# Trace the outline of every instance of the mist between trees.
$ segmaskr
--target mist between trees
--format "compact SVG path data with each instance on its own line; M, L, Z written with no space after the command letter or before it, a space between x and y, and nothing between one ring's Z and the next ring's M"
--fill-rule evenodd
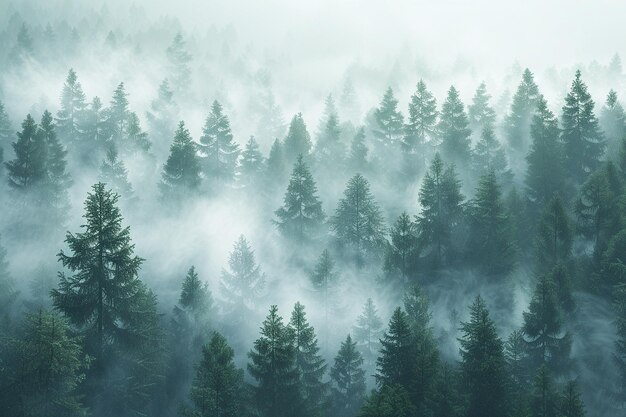
M199 33L174 17L143 16L137 4L118 16L111 8L68 8L38 8L31 2L0 5L5 13L0 37L0 115L0 416L331 416L511 416L617 416L626 409L626 218L626 114L620 102L625 81L619 54L602 64L560 63L559 69L513 67L483 73L453 64L437 70L424 59L399 55L395 65L358 60L319 76L309 84L300 79L298 58L252 45L232 26L215 24ZM312 52L311 65L324 61Z

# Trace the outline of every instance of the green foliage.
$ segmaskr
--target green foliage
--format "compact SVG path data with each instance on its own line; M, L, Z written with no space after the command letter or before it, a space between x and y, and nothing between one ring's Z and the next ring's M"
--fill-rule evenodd
M163 168L161 183L160 188L163 198L169 201L176 201L198 188L201 180L200 175L200 165L196 153L196 147L191 138L189 131L185 126L182 120L174 136L174 140L170 148L170 154Z
M365 379L365 372L362 367L364 361L362 356L356 347L356 342L353 342L349 334L346 339L341 345L330 371L330 375L332 383L332 401L331 414L336 417L351 417L356 415L364 401L366 388Z
M547 272L559 264L567 262L571 255L573 240L573 236L568 216L562 203L560 198L556 194L546 207L539 225L538 233L536 242L537 262L538 268L540 272Z
M486 84L482 82L477 89L472 100L472 104L468 106L468 118L472 130L477 131L493 130L496 119L496 113L489 103L491 96L487 93Z
M251 136L245 146L244 150L241 155L242 156L239 168L239 180L241 185L245 188L254 189L256 185L260 184L260 178L262 177L265 166L264 158L259 149L259 145L253 136Z
M82 126L85 116L86 106L86 98L76 73L73 69L70 69L66 78L61 94L60 109L57 114L57 129L61 140L70 146L75 147L80 146L80 141L83 136L83 131Z
M555 417L559 416L558 407L558 395L553 386L552 378L548 369L544 364L539 369L534 381L531 410L532 409L532 417Z
M442 107L438 129L439 134L441 137L441 153L449 160L460 166L465 166L471 160L471 143L470 138L471 132L463 104L460 99L458 90L453 86L451 86Z
M480 140L477 142L473 152L473 167L478 175L483 175L492 170L496 173L502 184L510 184L513 178L513 174L509 168L505 152L499 141L495 136L493 128L488 124L482 130Z
M411 97L408 110L408 119L405 128L405 134L402 142L402 146L405 152L417 152L422 149L427 142L433 141L436 135L436 126L438 114L436 100L430 91L428 91L427 87L422 79L417 84L416 91Z
M17 133L18 140L12 144L16 158L5 163L8 173L8 181L10 186L14 189L21 191L29 191L44 185L47 180L47 145L44 136L39 133L37 125L29 113L22 124L22 131Z
M284 139L283 148L283 156L285 163L290 164L294 162L301 155L306 158L307 158L311 150L312 146L311 140L301 113L298 113L292 118L286 138Z
M124 163L118 156L118 153L114 146L107 151L106 157L102 162L100 169L99 181L104 183L111 188L112 191L120 195L122 199L129 200L133 199L134 192L128 178L128 173Z
M368 153L369 151L365 139L365 127L360 127L357 131L352 140L347 162L348 168L354 171L359 172L366 170L368 167Z
M368 366L372 364L378 352L380 345L379 337L382 335L382 330L383 324L380 318L376 307L372 299L368 298L363 308L362 314L357 319L357 323L354 329L355 341L359 347L364 357L365 362Z
M538 88L535 82L533 73L527 68L523 72L521 81L513 98L510 111L506 118L505 123L507 135L507 139L511 148L522 153L526 153L528 143L529 127L540 96Z
M398 101L394 96L392 88L390 86L385 93L378 108L375 110L374 115L377 125L373 132L374 136L377 140L377 144L383 148L394 146L400 141L403 135L404 123L404 118L400 111L397 109Z
M323 169L333 169L342 164L346 152L345 147L341 140L341 129L338 115L332 95L329 95L326 99L324 113L315 146L315 154L316 164Z
M187 51L184 38L180 32L178 32L170 45L166 50L166 55L168 62L168 69L173 88L177 91L184 92L189 89L191 78L191 70L189 64L192 57Z
M359 413L359 417L409 417L415 414L415 409L411 403L407 392L401 385L385 385L378 391L374 391L367 400Z
M390 232L391 242L386 245L385 255L383 267L384 271L391 276L399 276L402 280L403 285L415 276L419 252L419 243L417 231L417 225L411 219L407 212L403 212L395 222Z
M600 125L605 134L607 141L607 156L612 159L618 154L622 140L626 135L626 113L622 105L618 99L617 93L612 89L608 93L605 105L602 109L599 120Z
M577 387L576 381L571 380L566 383L560 399L559 410L560 416L567 417L583 417L586 415L585 408L583 401Z
M217 100L212 104L210 113L206 119L198 147L201 155L201 162L205 176L209 179L218 184L223 183L229 184L234 180L237 164L237 160L240 153L239 145L234 141L230 126L230 122L227 116L223 112L223 108Z

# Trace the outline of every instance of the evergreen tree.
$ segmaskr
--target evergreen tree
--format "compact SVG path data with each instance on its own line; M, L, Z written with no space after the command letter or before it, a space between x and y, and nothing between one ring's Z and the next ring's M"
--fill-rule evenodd
M189 131L185 126L183 121L181 121L175 134L173 143L170 148L170 154L165 165L164 165L160 187L163 197L171 200L179 198L187 193L196 189L200 183L200 167L199 162L196 156L195 144L192 140Z
M240 153L239 145L234 141L230 126L230 122L227 116L223 112L223 108L217 100L212 104L210 113L205 122L200 140L199 150L202 157L203 170L206 177L218 183L228 183L233 182L237 165L237 160Z
M364 356L365 364L369 367L374 361L380 346L379 338L382 334L382 329L383 323L380 318L376 307L371 298L368 298L363 308L362 314L357 319L357 323L354 329L355 340Z
M325 216L321 203L317 195L317 187L309 169L301 154L295 163L284 199L284 205L274 212L277 218L274 222L283 236L299 244L306 243L316 239L321 231Z
M106 184L116 193L120 195L122 199L128 200L132 199L134 193L131 185L128 179L128 174L124 162L118 158L118 153L114 146L112 146L108 149L105 160L103 160L100 168L99 181Z
M158 155L164 154L167 152L170 135L174 132L179 111L178 107L174 99L174 94L167 79L165 79L159 86L157 97L150 103L150 109L146 114L150 135L153 139L154 147Z
M245 146L245 148L242 154L239 171L239 180L243 187L254 189L255 185L259 184L259 182L264 170L264 158L259 149L259 145L253 136L251 136Z
M468 408L466 414L469 417L491 416L496 417L505 415L507 410L506 373L506 366L502 340L498 337L495 325L490 316L482 297L478 296L470 308L470 321L461 324L462 337L460 339L462 360L461 364L463 379L469 395Z
M508 163L505 152L499 141L495 136L493 129L490 125L486 125L482 130L480 140L477 142L473 152L473 164L475 172L480 176L492 170L494 171L502 184L510 184L514 176L508 167Z
M335 264L328 250L325 248L321 255L320 255L310 276L311 281L316 290L320 293L323 298L325 320L324 327L328 327L328 317L331 300L330 299L331 295L329 293L335 288L337 279L337 273L335 270Z
M325 361L319 354L319 349L314 329L307 321L303 305L297 302L294 307L288 327L288 331L292 340L293 346L295 350L295 366L298 373L299 383L298 383L304 403L300 415L322 416L328 404L328 384L322 381L327 368Z
M369 187L369 183L361 174L357 174L350 179L344 192L344 197L340 200L334 216L330 220L331 228L334 232L339 244L343 248L348 248L355 254L357 265L362 266L366 257L376 256L379 249L383 247L385 231L383 218L378 205L371 193Z
M129 116L130 112L129 107L128 96L123 82L120 82L114 91L109 107L106 112L107 116L107 125L109 138L119 147L125 146L124 138L129 126Z
M7 258L7 252L0 239L0 331L3 326L2 322L9 318L11 307L17 295L17 291L15 289L15 284L9 270L9 266Z
M414 415L415 409L411 403L407 391L402 386L396 384L392 385L385 385L378 391L373 391L362 408L359 417L409 417Z
M84 377L84 372L89 364L89 360L82 351L80 338L73 335L66 321L55 313L40 310L38 314L28 314L17 334L8 340L8 345L2 353L3 364L0 368L0 414L9 416L55 417L60 416L66 417L86 415L86 410L81 401L78 389Z
M68 145L74 147L78 146L82 135L81 123L85 115L86 106L85 102L86 98L76 73L73 69L70 69L67 76L62 90L61 97L60 109L57 114L57 128L60 138Z
M619 372L619 379L617 383L617 399L622 405L626 403L626 285L622 283L614 289L616 319L615 321L617 337L614 344L615 349L614 360ZM623 264L619 266L623 268Z
M448 91L447 97L442 106L438 130L442 140L441 147L442 154L448 159L461 166L466 166L470 162L471 154L471 143L470 138L471 132L464 106L459 97L459 93L453 85Z
M349 169L357 172L366 170L368 165L368 148L365 141L365 127L360 127L353 138L351 143L350 150L347 163Z
M220 285L223 294L227 299L229 313L234 316L238 323L245 323L250 311L254 310L255 303L263 288L265 283L265 276L257 265L254 253L245 237L241 235L235 244L233 250L230 254L229 259L229 270L223 269Z
M534 79L533 73L526 67L522 75L522 79L513 97L510 111L505 120L506 136L510 147L516 151L525 154L528 147L528 140L530 124L539 99L539 91Z
M410 395L416 383L416 367L414 363L416 352L411 326L407 314L398 307L394 312L390 320L387 332L383 336L380 341L381 344L380 355L377 360L377 367L376 382L379 387L398 385L402 387Z
M65 159L67 152L58 139L56 134L55 127L51 113L46 110L43 114L39 127L38 135L41 135L46 147L46 168L47 174L46 199L52 206L58 210L66 210L69 205L69 199L67 194L67 190L72 183L69 173L66 170L67 163Z
M143 131L140 125L139 118L135 112L129 112L128 119L127 140L125 143L125 147L132 151L140 150L146 152L150 149L151 145L147 132Z
M421 150L426 143L434 140L436 133L436 126L438 114L436 100L422 79L417 84L416 91L411 97L408 110L408 119L405 128L405 133L402 144L405 151L414 152Z
M556 295L555 286L549 275L543 275L539 279L535 289L527 312L523 312L524 320L523 329L530 361L531 369L536 369L545 364L554 372L559 372L563 370L569 359L569 352L571 343L569 334L562 329L562 320L560 308Z
M265 175L269 185L275 185L283 182L283 180L286 174L287 167L283 146L279 140L280 139L275 139L270 150L266 163L266 171Z
M467 254L470 260L484 273L488 276L504 276L512 270L515 260L515 247L510 234L510 227L507 213L502 202L500 188L497 182L495 172L493 170L481 177L474 200L471 202L469 211L470 229Z
M509 376L509 392L515 394L511 396L511 416L526 416L528 405L527 397L529 393L529 378L527 366L527 347L523 332L520 328L512 332L507 339L504 345L504 354L507 366L506 369Z
M429 250L433 259L433 264L437 267L446 263L452 258L454 250L452 237L461 219L462 213L462 203L464 198L460 190L460 183L452 165L445 169L442 159L437 152L432 162L429 170L426 174L419 192L419 202L422 208L416 220L418 226L420 247Z
M168 69L172 86L176 91L183 92L189 89L191 78L191 70L189 64L191 60L191 56L187 51L184 39L181 33L178 32L167 49L166 54L168 65Z
M311 140L301 113L298 113L292 118L286 138L284 139L283 148L283 156L285 163L290 164L294 162L301 155L306 158L307 158L311 150L312 146Z
M82 119L83 120L80 127L85 146L80 150L82 160L90 164L97 164L96 156L100 157L100 151L104 149L109 139L109 129L107 117L107 110L103 108L100 98L96 96L85 110Z
M342 164L345 154L345 148L341 140L341 129L339 119L332 95L330 95L326 98L325 109L315 146L315 156L317 164L321 167L328 168L333 168Z
M559 416L558 409L558 396L553 386L553 382L548 369L544 364L539 369L539 370L535 378L534 383L531 408L532 408L532 417L555 417Z
M364 402L366 386L365 381L365 372L362 367L364 361L362 356L356 347L356 342L353 342L351 336L347 335L346 341L342 342L338 353L334 360L334 364L330 371L332 385L332 403L331 414L336 417L354 417Z
M546 208L540 223L538 233L536 245L537 249L537 261L540 272L546 272L558 265L566 262L569 258L571 254L573 239L572 232L569 219L560 199L557 194L550 202Z
M607 142L607 155L611 159L618 154L620 147L621 140L626 136L626 113L622 105L618 100L617 93L613 90L609 90L605 104L600 114L599 123L606 136Z
M0 165L3 161L4 157L8 156L8 152L10 141L14 134L11 122L5 108L4 104L0 100Z
M244 404L245 396L243 374L243 370L237 368L234 362L234 352L225 339L221 334L214 332L209 343L202 347L202 358L196 369L196 374L193 380L190 396L194 406L189 415L195 417L210 417L214 416L237 417L244 415Z
M374 115L377 125L373 132L378 144L384 149L394 146L402 139L404 126L404 119L402 113L397 109L398 101L394 96L392 88L390 86L385 93L378 108L375 110Z
M302 402L298 384L299 374L296 364L296 354L291 335L278 313L277 307L272 304L268 315L261 326L261 335L254 343L254 347L248 354L250 361L248 365L248 370L253 378L257 381L257 385L253 387L253 398L258 414L262 417L295 417L300 415Z
M486 129L494 130L496 118L496 113L489 103L491 97L487 92L486 85L483 81L477 89L472 100L472 104L468 106L468 117L470 126L472 130L478 132L483 131Z
M559 415L563 417L585 417L586 413L584 403L578 390L576 382L573 379L567 382L561 395L559 407Z
M387 244L385 254L384 264L383 268L386 273L391 275L398 274L402 279L403 284L407 282L416 274L416 265L419 257L418 238L416 225L411 219L407 212L403 212L396 221L390 232L391 242Z
M562 117L562 127L561 140L564 147L565 165L567 170L577 184L583 183L588 174L597 168L605 150L605 140L594 112L595 104L587 90L587 85L581 80L581 73L578 69L570 91L566 97Z
M28 114L22 125L22 131L17 133L18 140L12 144L16 158L5 163L8 171L8 183L14 189L24 192L31 191L45 185L47 181L47 145L44 137L38 132L38 127L33 118Z
M530 150L526 158L528 165L525 181L529 198L536 214L540 213L556 192L563 192L565 184L565 173L563 163L563 155L562 146L559 140L559 129L557 120L553 113L548 109L546 100L542 96L538 97L536 112L532 118L532 123L530 127L530 133L532 140Z

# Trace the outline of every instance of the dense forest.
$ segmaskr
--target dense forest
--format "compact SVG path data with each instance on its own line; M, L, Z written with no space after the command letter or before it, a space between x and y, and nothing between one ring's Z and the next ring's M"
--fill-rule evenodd
M400 47L402 58L354 59L342 67L316 49L280 47L257 45L228 21L190 28L173 14L149 14L141 4L22 1L0 5L0 416L187 417L605 417L626 415L626 112L623 107L626 77L617 52L589 63L562 62L537 68L517 62L493 71L461 59L449 65L431 64Z

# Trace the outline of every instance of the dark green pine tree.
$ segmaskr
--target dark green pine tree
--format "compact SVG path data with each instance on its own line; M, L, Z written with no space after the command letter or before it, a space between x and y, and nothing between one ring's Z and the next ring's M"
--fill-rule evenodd
M0 165L4 160L4 159L8 154L10 143L14 133L11 122L5 108L4 104L0 101Z
M143 131L140 125L139 118L135 112L130 112L128 116L128 126L126 135L127 139L125 143L126 147L131 151L140 151L147 152L151 147L151 143L148 137L147 132Z
M408 119L405 128L405 133L402 142L403 150L410 152L418 152L423 149L424 145L433 140L436 135L436 127L438 114L436 100L422 79L417 84L416 91L411 97L408 109Z
M318 258L314 268L310 276L311 281L315 289L319 294L323 300L324 308L324 316L325 320L324 324L324 328L327 328L329 315L333 297L334 290L337 284L338 274L335 270L335 264L328 250L324 249L322 253ZM325 334L325 341L328 339L327 334Z
M8 173L8 183L13 189L24 192L36 190L40 187L45 186L47 181L47 146L45 138L39 133L37 125L29 113L22 124L22 131L17 133L18 140L12 144L16 158L5 163Z
M378 391L373 391L359 413L359 417L409 417L415 415L415 408L411 403L408 393L402 386L396 384L392 385L385 385Z
M622 404L626 404L626 285L622 282L614 291L616 319L615 321L617 337L615 344L615 352L614 359L619 371L619 379L617 383L617 399ZM623 263L619 266L624 269ZM625 234L624 238L626 239L626 232L621 232Z
M82 341L79 337L73 335L66 321L56 313L41 310L36 314L27 314L16 334L8 339L8 343L0 351L4 363L0 370L0 414L10 416L55 417L59 416L72 417L86 416L87 411L82 403L79 389L84 377L84 373L89 365L89 358L85 356L81 347Z
M491 170L495 172L501 183L508 185L512 183L513 177L511 169L509 169L506 155L504 149L495 135L493 128L488 123L482 130L480 140L477 142L473 152L473 167L478 176L483 175Z
M464 197L460 190L460 183L452 165L445 169L442 159L437 152L432 162L429 170L426 174L419 192L419 202L422 208L416 220L418 227L420 245L421 249L425 249L432 260L432 266L437 267L444 265L452 260L455 252L455 246L453 242L453 236L457 227L462 219L463 212L462 205Z
M605 104L600 114L599 121L600 125L606 136L607 142L607 155L610 159L614 159L619 153L621 141L626 135L626 113L622 105L618 99L617 93L611 89L608 94Z
M239 145L234 141L230 126L230 122L221 105L216 99L212 104L210 113L206 119L200 139L199 150L200 151L203 170L205 177L217 184L230 184L234 179L237 166L237 162L240 152Z
M354 329L355 341L363 355L366 366L371 367L374 363L380 347L380 336L382 336L382 331L383 323L379 316L377 309L372 299L368 298L363 308L362 314L357 319L357 323Z
M514 95L510 111L505 120L505 126L506 136L510 148L522 154L526 153L528 148L530 123L536 109L539 98L539 91L534 79L533 73L526 67L522 75L522 79Z
M586 413L584 403L578 389L576 381L570 379L566 384L560 397L559 406L559 412L561 417L585 417Z
M616 286L620 286L626 284L626 267L623 262L623 254L626 249L626 228L615 235L608 244L607 248L602 257L600 272L600 281L601 289L610 294L615 290L617 290Z
M251 189L255 189L255 186L260 184L260 180L263 174L265 167L265 160L259 149L259 145L253 136L251 136L245 146L239 167L239 174L238 178L240 183L244 188Z
M570 335L562 329L562 315L556 293L555 285L550 275L542 275L537 283L527 312L523 313L524 318L523 331L527 346L531 369L536 370L542 365L548 366L552 372L560 373L564 370L569 360L571 341Z
M66 209L69 205L69 200L67 192L72 183L70 176L66 169L67 164L66 160L67 152L58 139L52 115L46 110L43 114L39 126L39 130L38 134L42 136L47 148L46 152L47 188L48 200L56 209Z
M0 239L0 333L3 328L5 320L8 320L12 305L13 304L18 293L15 289L15 284L9 270L9 266L7 258L7 252Z
M461 364L463 379L469 396L466 417L496 417L505 415L507 411L507 400L506 381L507 377L503 343L498 336L495 324L489 315L489 311L481 297L477 296L470 309L470 320L461 324L462 336L459 340L461 347L460 351L462 359Z
M373 131L374 136L378 144L381 149L388 149L398 144L403 139L404 123L404 118L402 114L398 109L398 101L394 96L393 90L390 86L386 91L380 103L379 107L375 110L374 115L376 126Z
M74 70L70 69L67 76L62 90L61 97L60 109L57 114L57 128L59 136L64 143L73 148L80 146L80 141L83 135L82 128L82 123L85 116L86 104L85 102L86 98L81 85Z
M345 147L341 140L341 128L339 118L333 97L330 94L326 99L324 112L317 136L314 152L316 164L322 169L331 169L342 165L346 152Z
M189 89L191 80L191 68L190 70L191 55L187 52L186 43L181 33L178 32L170 45L166 50L166 55L168 67L169 79L171 80L173 89L178 92L185 92Z
M96 165L103 150L110 144L106 143L109 139L109 128L107 120L107 110L103 108L100 98L96 96L85 110L82 119L80 127L81 132L85 146L80 149L82 160L91 165Z
M261 327L261 336L254 342L254 346L248 355L250 359L248 370L257 383L252 389L253 393L253 400L256 410L256 414L262 417L297 417L303 411L301 407L303 403L299 387L299 374L296 364L296 353L290 332L279 315L276 305L272 305L268 314Z
M548 272L557 265L566 263L571 255L573 240L573 233L570 226L570 221L560 198L556 195L547 205L539 225L536 243L537 253L537 262L538 270L542 273Z
M470 137L471 133L467 116L465 112L464 106L459 97L459 93L453 85L448 91L446 99L443 103L438 126L438 131L441 138L441 151L445 158L462 167L468 166L471 159L471 144Z
M119 196L106 189L103 183L96 183L86 199L83 231L75 234L68 232L65 240L71 253L61 251L58 255L59 261L74 275L59 273L59 287L50 291L54 307L68 318L77 333L85 337L86 352L96 360L88 376L89 394L89 405L104 415L126 415L143 412L157 376L158 361L161 343L156 308L156 298L137 277L143 260L134 254L134 246L131 242L129 227L122 227L122 216L117 204Z
M507 367L506 367L509 377L509 392L515 394L510 396L511 404L511 411L510 415L513 417L526 417L529 413L528 408L529 406L528 401L530 380L527 365L527 347L522 329L512 331L504 345L504 353Z
M460 379L458 375L458 371L449 364L443 363L439 369L438 376L436 382L433 400L432 412L434 417L458 417L462 416L463 402L460 386Z
M389 322L388 329L380 340L381 346L380 352L377 362L377 372L375 376L378 387L398 385L405 389L409 396L416 382L416 367L414 363L416 352L410 321L407 315L399 306L394 312Z
M353 342L349 334L346 339L341 345L330 371L330 375L332 383L332 390L331 415L335 417L351 417L356 416L364 401L366 388L365 379L365 372L362 367L364 361L362 356L356 347L356 342Z
M370 191L369 183L361 174L357 174L350 179L344 192L344 197L340 200L334 216L330 220L331 227L341 248L346 249L353 254L359 268L364 265L366 259L378 256L379 251L383 248L385 232L384 221L379 207Z
M131 153L139 151L145 152L148 151L151 145L146 133L142 131L139 123L139 119L136 113L130 111L129 107L128 96L122 81L115 90L109 107L107 110L107 125L109 138L118 149L125 153Z
M384 271L392 277L400 277L403 285L415 277L419 253L419 243L417 231L417 225L411 219L407 212L403 212L398 218L392 227L390 231L391 242L386 245L385 257L383 267Z
M467 247L467 256L484 274L490 277L502 277L508 274L513 268L516 256L516 249L512 238L508 215L502 201L500 189L495 172L492 170L480 178L475 197L470 203L469 214L470 229Z
M104 183L116 193L119 194L122 200L130 200L134 197L134 192L128 178L128 173L124 163L119 157L115 147L111 146L108 150L105 158L100 166L99 181Z
M285 182L285 178L287 174L287 165L283 147L279 139L275 139L270 149L266 164L265 176L268 187L274 187Z
M283 206L276 210L275 214L277 218L274 222L284 237L300 245L316 240L321 233L325 218L321 203L317 195L317 187L310 171L301 154L295 163L287 190L285 194Z
M179 114L179 109L174 99L174 94L167 79L165 79L159 86L157 97L151 102L150 107L146 114L149 132L153 140L154 149L157 155L164 155L168 149L169 138L175 129Z
M234 360L234 352L225 339L221 334L214 332L209 342L202 349L202 357L196 368L196 372L192 385L190 395L193 406L186 414L191 417L211 417L215 416L228 417L239 417L245 414L245 403L246 395L243 370L236 367Z
M566 176L565 175L562 145L559 141L560 130L558 126L558 121L552 112L548 109L546 101L543 96L539 96L535 113L532 119L530 130L532 141L526 160L528 164L525 180L527 192L534 214L538 216L546 205L557 192L564 192Z
M183 121L181 121L175 134L173 143L170 148L170 154L165 165L164 165L160 187L163 198L169 201L176 201L190 192L198 188L201 180L200 175L200 165L196 153L196 146L191 137L189 131L185 126Z
M292 119L290 123L288 132L283 144L283 157L286 164L293 164L301 154L307 159L312 147L312 142L301 113L297 113Z
M581 71L577 70L571 87L571 91L567 94L563 108L561 141L564 148L565 166L568 172L577 184L582 184L588 175L598 167L605 150L605 140L594 112L595 104L590 95L585 84L581 78Z
M223 269L220 284L221 289L227 303L227 313L234 318L236 323L246 323L250 312L254 310L259 296L265 285L265 275L261 272L259 264L257 265L254 253L245 237L241 235L235 244L233 250L230 254L229 259L229 270Z
M496 115L495 111L489 103L491 97L487 92L486 86L485 82L482 82L477 89L472 100L472 104L468 106L468 116L470 127L474 132L482 132L485 128L489 128L493 129L495 127Z
M552 378L548 369L544 364L539 369L534 381L531 405L531 412L533 417L560 417L558 408L559 404L559 400L558 395L554 388Z
M319 354L319 349L314 329L307 321L304 306L297 302L291 315L291 319L287 328L291 338L295 352L295 366L298 373L299 380L298 384L304 403L299 415L319 416L323 415L328 406L328 384L323 381L327 366L324 359Z
M352 140L348 157L347 164L348 169L355 172L362 172L368 170L368 148L365 139L365 127L360 127L357 131Z

